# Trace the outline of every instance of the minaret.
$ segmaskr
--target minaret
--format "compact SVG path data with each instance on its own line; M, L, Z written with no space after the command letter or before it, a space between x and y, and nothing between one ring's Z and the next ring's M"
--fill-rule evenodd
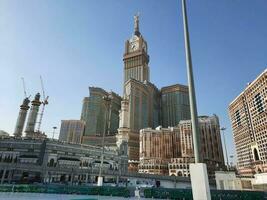
M37 93L35 96L34 100L31 102L32 104L29 115L27 123L25 133L26 131L26 136L29 136L34 133L36 123L38 114L39 108L41 104L40 99L40 93Z
M123 150L125 154L127 153L128 155L128 149L129 131L129 100L124 97L122 101L121 102L120 119L118 131L118 135L117 133L116 138L117 139L116 143L119 149ZM122 148L122 144L126 144L126 147Z
M20 109L16 124L14 134L15 137L21 137L22 135L23 130L26 119L27 114L29 107L28 105L30 101L28 97L24 99L22 105L21 104Z
M122 101L121 102L121 107L120 114L119 118L120 118L119 124L118 133L116 136L116 143L118 151L119 156L123 157L127 157L126 161L122 161L122 158L120 161L120 172L122 172L126 173L128 170L129 149L128 145L130 129L129 128L129 100L124 96Z

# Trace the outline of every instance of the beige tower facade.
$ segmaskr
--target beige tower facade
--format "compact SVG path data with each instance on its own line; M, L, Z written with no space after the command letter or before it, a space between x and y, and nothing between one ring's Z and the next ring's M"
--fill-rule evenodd
M134 30L134 34L130 39L125 42L125 51L123 59L124 63L124 83L125 83L130 79L134 79L140 81L140 82L149 81L149 65L148 67L149 60L149 56L147 53L147 44L143 37L139 31L139 16L135 16Z
M140 131L140 162L138 167L139 173L162 174L166 174L178 176L190 176L189 168L189 164L194 162L194 150L191 124L191 120L181 120L179 124L175 127L164 128L160 127L156 129L147 128ZM203 162L207 164L208 169L208 173L212 176L216 170L222 169L225 167L220 132L219 118L215 115L213 116L202 116L198 118L201 137L201 157L203 158Z
M171 126L176 126L180 120L190 118L188 91L188 87L183 85L178 84L165 87L160 90L152 83L150 81L150 73L149 62L148 47L147 43L139 30L139 20L138 16L135 16L134 25L134 33L132 37L125 42L125 51L123 56L124 66L124 77L123 98L128 101L127 121L128 125L127 129L129 165L129 170L137 168L139 161L139 155L140 149L139 142L141 129L151 128L154 129L157 127L162 125L165 129ZM120 127L118 131L120 135L123 131L125 136L125 127Z
M160 94L158 89L153 84L149 82L149 57L148 53L147 44L145 40L139 31L139 20L138 16L135 16L134 25L134 35L130 39L126 41L125 46L125 52L123 57L124 65L124 98L128 103L127 120L128 128L128 152L130 163L135 163L139 161L139 133L140 129L150 127L154 127L158 126L160 109L159 105L160 99ZM122 129L126 127L120 127L118 132L122 134Z
M198 121L200 132L200 154L202 158L205 163L210 164L210 166L224 166L224 161L222 145L220 131L220 126L218 117L215 115L211 116L202 116L198 117ZM181 157L194 157L194 152L193 148L194 148L193 144L191 120L182 120L179 124L180 137L181 145Z
M198 117L199 130L200 136L200 155L203 160L203 162L207 164L207 168L209 176L213 176L216 170L221 170L225 168L223 152L221 139L220 130L219 118L215 115L211 116L202 116ZM169 164L169 175L182 176L190 176L189 164L195 162L194 157L194 149L193 142L192 125L191 120L181 120L178 126L180 135L181 153L180 157L173 158Z
M176 127L163 128L160 126L155 129L148 128L140 130L140 162L138 166L138 171L141 173L168 175L168 164L172 158L180 156L181 152L180 151L180 146L179 129Z
M267 172L267 109L267 69L265 69L253 82L248 84L244 91L231 102L229 106L229 113L233 132L237 155L238 170L241 175L250 176L256 173Z

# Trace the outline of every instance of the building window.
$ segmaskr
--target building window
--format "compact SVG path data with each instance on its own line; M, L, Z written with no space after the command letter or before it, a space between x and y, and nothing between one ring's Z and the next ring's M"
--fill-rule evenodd
M50 159L48 166L53 167L54 167L55 163L54 159L52 159L54 158Z
M256 148L254 148L253 153L254 153L254 157L255 161L261 160L259 158L258 152Z
M180 170L178 173L178 176L182 176L182 172Z
M241 122L240 113L238 109L235 113L235 116L238 126L242 125L241 124Z
M264 111L263 106L263 104L262 99L260 94L259 92L256 96L255 94L254 100L254 104L258 112L258 113L262 113Z

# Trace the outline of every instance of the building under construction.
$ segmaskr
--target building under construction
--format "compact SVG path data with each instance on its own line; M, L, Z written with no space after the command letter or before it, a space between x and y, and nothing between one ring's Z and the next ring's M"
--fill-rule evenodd
M25 98L21 106L15 127L14 134L15 137L39 138L46 138L46 135L40 131L40 128L44 111L45 105L49 104L48 103L48 95L46 98L45 95L44 88L42 78L40 77L43 95L43 101L41 101L41 97L40 93L37 93L34 98L31 102L31 106L29 106L30 102L30 97L31 96L27 97L24 80L22 77ZM27 124L25 130L25 135L23 135L23 134L25 123ZM43 106L41 111L39 114L40 106L41 105ZM29 108L30 108L29 115L28 112ZM38 115L39 117L39 121L37 121L38 119ZM27 123L26 122L26 118L27 118L27 122ZM28 119L27 115L28 113Z
M39 108L42 103L40 100L40 93L38 93L34 96L36 97L31 101L31 108L29 105L30 102L29 97L26 97L23 101L22 106L21 104L20 109L15 128L14 135L16 137L20 137L24 136L30 138L46 138L46 136L45 134L40 132L41 131L35 131L35 127L36 127L39 109ZM25 132L26 135L23 135L24 125L25 125L27 114L30 107L30 110L28 116L26 125Z

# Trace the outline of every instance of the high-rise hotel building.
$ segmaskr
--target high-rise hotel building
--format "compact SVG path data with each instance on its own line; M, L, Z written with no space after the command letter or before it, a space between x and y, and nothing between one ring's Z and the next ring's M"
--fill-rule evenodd
M105 131L105 144L109 146L116 144L116 139L115 135L119 126L119 111L121 108L121 97L117 94L113 92L108 92L98 87L89 87L89 97L84 97L83 104L81 116L81 120L85 122L85 130L81 141L83 144L96 145L101 145L102 136ZM103 96L111 96L111 105L106 105Z
M233 132L237 155L237 160L238 170L240 174L246 176L250 176L256 173L267 172L267 69L265 69L253 82L249 83L243 92L239 95L230 103L229 108L230 119L232 124L232 128Z
M172 158L177 157L181 155L179 127L175 127L163 128L160 126L155 129L148 128L140 130L140 162L138 166L138 171L141 173L168 175L168 164Z
M181 120L190 119L190 109L188 93L188 87L180 84L175 84L177 85L173 85L161 88L161 105L162 115L161 113L162 119L162 126L164 127L173 126L171 127L177 126L180 121Z
M188 91L188 87L181 85L174 85L158 89L155 85L150 82L150 72L149 63L148 46L146 41L139 30L139 20L138 16L135 16L134 33L132 37L125 42L125 52L123 57L124 65L124 87L123 96L124 102L126 101L129 103L123 104L128 106L128 114L127 121L128 119L127 127L124 127L123 131L118 130L118 137L123 134L128 136L128 152L130 160L139 161L139 140L140 130L146 128L151 128L153 129L161 125L164 127L172 126L179 123L180 119L190 119ZM128 132L126 133L124 128L127 128Z
M189 169L189 164L194 162L194 150L191 120L181 120L176 127L163 128L159 127L154 130L149 128L140 130L140 162L138 167L139 173L160 174L180 176L190 176ZM202 161L207 164L208 171L209 175L214 174L215 170L219 170L224 168L224 161L220 130L219 118L215 115L211 116L202 116L198 117L201 145L200 150Z
M159 126L166 128L177 125L180 120L190 119L190 115L188 91L188 87L183 85L178 84L165 87L158 89L154 84L150 82L150 71L149 62L150 58L148 52L148 44L139 30L139 17L135 15L134 26L134 32L131 38L125 41L125 48L123 56L124 67L123 74L124 78L123 83L123 93L122 98L114 93L113 98L110 135L106 135L105 140L107 145L115 145L123 141L127 141L128 145L128 151L129 159L135 163L139 161L139 138L140 130L146 128L150 128L154 129ZM102 88L90 87L90 96L84 98L81 120L85 121L85 131L81 142L86 144L101 145L102 134L107 120L105 117L105 108L102 97L109 94Z

